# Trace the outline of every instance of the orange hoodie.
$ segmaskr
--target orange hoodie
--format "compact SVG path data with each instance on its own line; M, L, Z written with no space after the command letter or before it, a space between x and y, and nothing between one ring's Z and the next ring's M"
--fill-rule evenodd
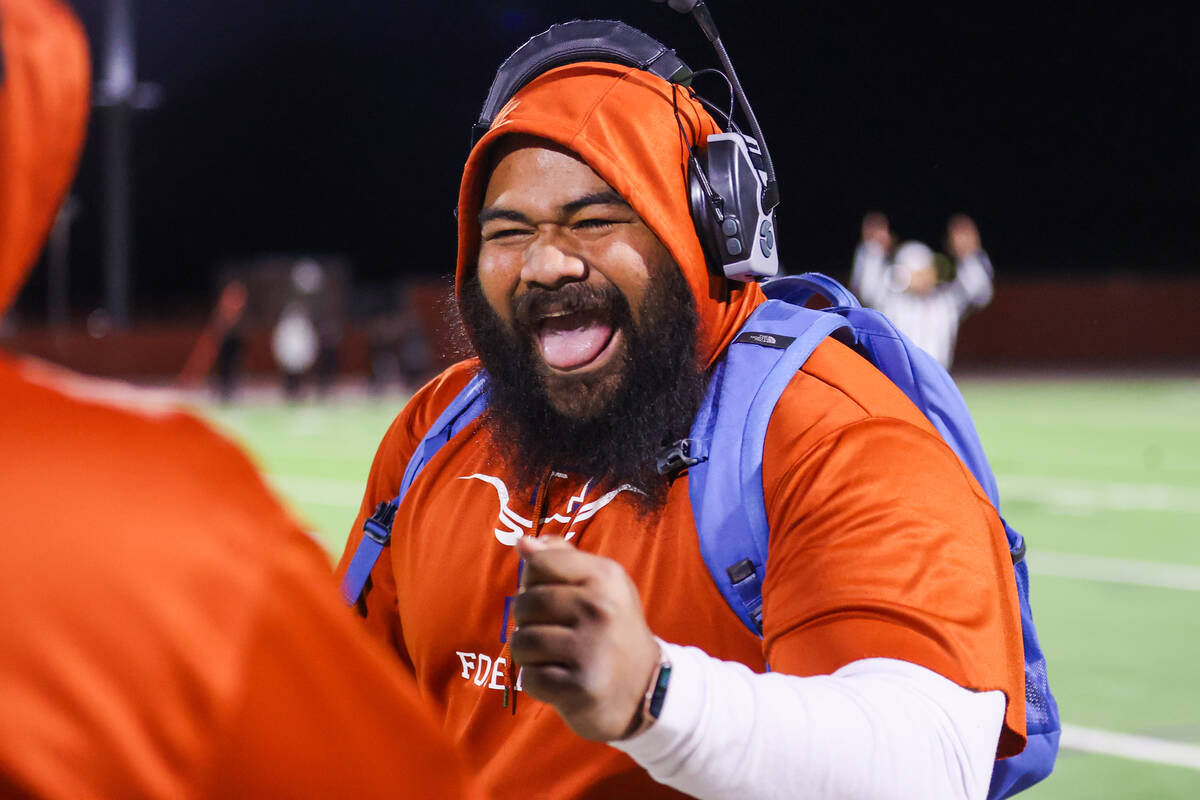
M552 480L542 532L564 535L582 549L618 561L637 586L650 629L666 640L697 646L714 657L797 675L827 674L857 659L888 656L925 666L970 689L1003 691L1009 699L999 756L1020 751L1024 735L1024 674L1016 589L1002 525L974 479L907 398L865 360L830 339L820 345L781 397L767 433L762 477L771 533L764 597L764 636L761 641L745 628L721 598L699 552L685 474L673 483L661 512L642 516L625 489L596 496L578 475ZM553 710L518 693L515 708L502 706L505 683L520 685L520 671L506 657L507 611L518 585L517 537L535 528L535 497L514 494L508 462L517 457L477 420L444 445L424 467L395 516L392 543L372 572L366 603L368 629L395 649L427 695L440 703L445 727L465 750L494 796L504 798L674 797L621 752L574 736ZM545 137L573 150L631 204L673 254L694 293L701 321L700 354L708 362L718 356L763 294L756 285L729 287L708 275L688 213L685 189L686 152L672 108L673 93L688 128L707 133L713 125L699 106L661 79L635 69L583 62L547 71L514 96L468 158L459 198L458 284L475 265L479 243L477 212L487 179L488 149L502 134L519 132ZM343 573L362 535L361 525L378 503L394 498L410 456L428 428L478 367L465 360L432 381L401 412L380 445L338 573Z
M74 174L88 115L90 68L83 30L69 9L58 3L35 3L5 2L0 20L4 46L0 50L4 64L0 74L0 196L0 224L4 225L0 242L0 311L7 309L39 252L58 208Z
M336 597L325 555L293 522L239 451L187 413L152 406L123 384L92 381L43 364L0 356L0 669L0 798L466 797L463 771L412 685L383 648L368 639ZM9 304L34 259L75 168L88 110L88 52L82 28L57 0L0 0L0 313Z

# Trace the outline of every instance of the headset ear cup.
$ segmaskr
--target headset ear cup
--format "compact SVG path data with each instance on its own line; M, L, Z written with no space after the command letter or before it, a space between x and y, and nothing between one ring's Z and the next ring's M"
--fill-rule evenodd
M689 161L688 192L690 211L696 232L702 248L709 271L716 275L723 276L723 268L719 253L719 239L717 235L718 224L709 198L702 181L697 172L704 169L705 155L693 152Z

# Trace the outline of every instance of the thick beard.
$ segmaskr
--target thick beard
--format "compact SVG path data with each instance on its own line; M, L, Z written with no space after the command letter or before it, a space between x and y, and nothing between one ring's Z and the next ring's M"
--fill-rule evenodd
M657 473L657 456L665 444L686 436L704 395L706 379L696 355L698 318L692 293L677 267L657 271L648 286L635 324L624 296L619 292L606 293L614 323L622 327L625 344L619 366L591 380L547 375L535 351L534 337L517 333L503 323L486 301L476 278L469 279L460 292L462 321L472 346L490 378L486 422L502 452L520 455L506 460L522 489L531 489L552 470L596 479L599 485L610 489L628 483L641 490L641 511L654 511L663 504L670 479Z

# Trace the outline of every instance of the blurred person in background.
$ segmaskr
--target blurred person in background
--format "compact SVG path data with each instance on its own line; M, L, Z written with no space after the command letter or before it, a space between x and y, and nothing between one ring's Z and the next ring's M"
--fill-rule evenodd
M380 393L390 385L402 392L413 394L432 374L432 359L429 343L412 301L409 286L396 286L393 303L387 311L374 316L367 325L370 359L369 388L372 393Z
M864 304L882 311L917 345L932 355L947 369L951 366L960 322L972 311L987 305L993 296L992 266L982 247L978 228L967 215L955 215L948 221L946 243L954 262L953 278L940 282L936 254L926 245L917 241L904 242L892 253L894 239L886 216L879 212L870 212L863 218L862 239L855 254L850 285Z
M272 332L271 346L287 400L298 400L306 380L314 379L318 396L326 396L332 389L339 373L339 353L343 335L343 320L340 309L329 298L332 291L330 276L316 259L305 257L296 261L289 273L289 295Z
M244 281L234 277L224 283L209 320L203 329L179 374L178 385L193 388L199 386L210 371L216 381L219 398L226 403L231 402L241 382L245 343L245 318L249 291Z
M461 767L411 683L381 646L367 638L336 596L326 556L281 507L241 452L191 415L152 402L125 384L89 379L34 360L0 353L0 655L0 796L37 798L464 797L468 791ZM90 78L86 38L75 16L58 0L0 0L0 312L10 304L36 257L74 172L86 128Z
M291 401L299 398L303 378L317 363L321 348L317 326L314 320L313 299L322 286L324 275L318 264L311 259L301 259L291 268L289 296L272 331L271 348L279 373L285 397Z
M247 285L241 279L232 279L222 289L214 314L213 335L219 342L213 367L217 382L219 395L223 402L228 403L232 401L241 382L245 345L244 319L248 295Z

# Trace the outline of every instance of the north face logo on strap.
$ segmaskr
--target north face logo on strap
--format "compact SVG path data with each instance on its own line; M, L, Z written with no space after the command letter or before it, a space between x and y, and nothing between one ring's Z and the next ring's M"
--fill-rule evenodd
M785 336L761 332L751 331L744 331L734 339L734 343L743 343L754 344L766 347L781 349L785 349L795 341L795 337Z

